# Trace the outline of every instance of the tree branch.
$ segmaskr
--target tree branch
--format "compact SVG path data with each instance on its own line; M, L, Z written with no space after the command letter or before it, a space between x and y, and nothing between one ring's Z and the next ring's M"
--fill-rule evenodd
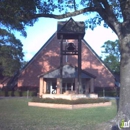
M66 14L57 15L53 14L46 14L42 13L40 14L35 14L31 16L30 15L30 19L36 19L42 17L53 18L57 19L61 19L70 17L75 16L88 12L93 12L98 10L98 8L94 7L87 7L89 8L84 8L80 10L75 11L66 13Z
M120 25L121 27L120 23L119 23L114 19L116 18L112 18L114 17L108 15L105 11L105 9L103 9L103 10L98 12L100 15L108 25L119 37L119 32L118 34L119 31L120 26L119 28Z
M102 3L105 8L105 9L109 9L110 7L107 1L108 0L97 0Z
M73 0L75 12L77 10L76 7L76 2L77 1Z
M125 21L129 19L130 19L130 12L129 14L130 10L129 8L130 4L130 0L118 0L120 1L120 5L123 16L124 20Z
M86 13L87 12L98 12L100 15L112 30L118 35L120 34L118 34L120 26L120 25L115 16L111 8L107 2L108 1L100 0L94 0L95 3L96 1L95 7L89 7L78 10L71 12L67 12L69 13L59 15L51 14L47 14L43 13L39 14L34 14L30 16L30 19L36 19L41 17L52 18L57 19L61 19L70 17L75 16ZM101 5L101 2L104 6L105 7L107 8L103 8Z
M104 9L100 4L100 10L98 12L100 15L112 30L119 36L119 31L120 33L119 29L121 28L121 25L118 21L114 13L112 8L109 4L107 0L98 0L102 5L103 3Z

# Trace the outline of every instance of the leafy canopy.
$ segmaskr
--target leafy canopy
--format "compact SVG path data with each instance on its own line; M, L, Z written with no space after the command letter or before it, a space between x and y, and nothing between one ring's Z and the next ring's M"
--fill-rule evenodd
M21 66L21 62L23 59L23 55L24 57L22 50L22 46L23 46L20 40L16 39L16 37L12 34L3 29L0 29L0 76L11 76L18 71Z
M25 27L25 25L29 25L32 26L35 21L33 18L33 20L29 19L29 15L31 15L37 12L36 9L36 5L37 7L38 1L36 0L28 0L30 1L22 0L0 0L0 11L1 13L0 18L0 22L2 25L2 26L6 28L10 31L13 29L14 30L20 31L23 35L24 36L26 36Z
M105 22L104 26L109 27L107 26L111 27L114 32L117 33L117 30L113 27L115 22L116 23L120 22L126 19L126 17L124 14L124 10L122 9L126 8L125 4L128 4L127 0L27 0L0 0L0 12L2 12L0 18L0 23L5 26L9 28L17 30L22 32L23 35L26 36L25 27L27 25L31 26L36 22L38 18L43 17L47 17L52 18L61 19L74 16L81 14L83 14L87 15L86 20L86 26L92 28L92 29L97 26L98 23L100 25L102 21L106 21ZM91 15L91 13L94 13L94 15Z
M106 41L102 47L104 51L102 51L103 59L106 65L115 73L119 73L120 71L120 59L121 55L120 52L120 48L119 41L117 40L115 41Z

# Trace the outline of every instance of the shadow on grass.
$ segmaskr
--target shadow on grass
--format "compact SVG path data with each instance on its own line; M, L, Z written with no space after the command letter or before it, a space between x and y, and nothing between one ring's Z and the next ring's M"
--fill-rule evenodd
M119 108L119 98L117 98L116 100L117 112Z

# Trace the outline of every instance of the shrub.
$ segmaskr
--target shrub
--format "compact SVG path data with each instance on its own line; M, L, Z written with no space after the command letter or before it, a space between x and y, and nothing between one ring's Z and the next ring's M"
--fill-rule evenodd
M8 91L10 90L3 89L5 90L0 90L0 96L17 96L15 97L19 96L17 97L27 96L27 91L17 90L13 91L13 90ZM28 94L29 97L32 97L37 96L37 91L29 91Z
M8 91L6 89L4 92L4 96L7 97L9 96Z
M30 91L30 95L33 97L37 96L37 91Z
M101 97L103 96L112 97L120 96L119 95L119 88L107 87L104 88L100 87L96 87L95 89L95 93L99 94L97 95Z
M14 92L16 91L11 91L11 95L12 97L15 96Z
M47 103L62 104L85 104L96 103L107 102L110 100L104 99L83 99L85 98L74 100L60 99L59 99L43 98L45 99L41 98L33 98L32 101L33 102Z

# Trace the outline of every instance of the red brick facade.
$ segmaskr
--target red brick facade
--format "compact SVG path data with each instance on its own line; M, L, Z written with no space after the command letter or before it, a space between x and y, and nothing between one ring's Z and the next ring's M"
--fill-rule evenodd
M60 40L57 39L56 33L55 33L39 51L26 66L20 73L18 79L18 87L39 87L39 80L38 75L45 73L56 68L60 66ZM94 86L97 87L114 87L115 85L115 81L114 77L107 67L106 67L96 54L87 43L83 40L82 41L82 69L96 76L96 78L94 82ZM75 56L64 56L63 60L64 64L67 62L68 62L74 66L77 66L77 56L73 55ZM77 43L76 42L75 40L75 46Z

